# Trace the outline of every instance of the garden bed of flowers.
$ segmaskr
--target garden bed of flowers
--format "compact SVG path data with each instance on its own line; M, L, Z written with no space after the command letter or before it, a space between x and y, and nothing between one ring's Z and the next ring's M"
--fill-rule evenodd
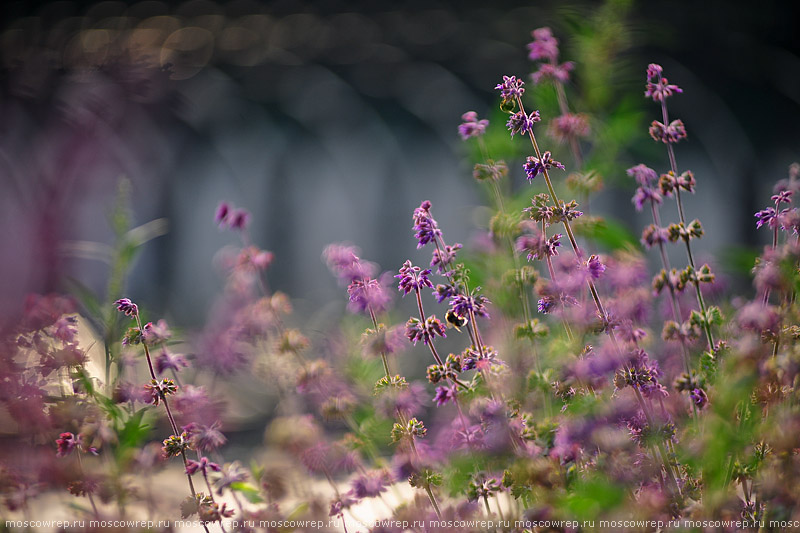
M487 193L487 231L483 239L467 246L453 241L435 216L437 207L425 198L409 208L409 234L390 236L396 247L428 251L430 260L380 266L367 260L353 243L333 243L320 252L351 314L322 335L304 330L304 320L292 313L292 298L268 282L271 263L282 260L252 241L247 227L256 215L223 201L213 217L233 242L215 258L227 279L204 332L180 334L123 293L122 281L138 243L123 207L113 217L118 241L109 292L101 298L76 285L72 294L30 295L18 323L3 334L1 415L6 428L0 466L6 529L272 531L600 531L607 530L776 531L800 527L800 409L796 387L800 365L797 306L800 212L792 203L800 185L800 165L793 165L752 221L772 239L752 265L752 288L736 296L720 288L718 267L699 261L695 242L705 236L700 213L689 212L683 201L704 183L681 163L681 141L691 134L691 117L675 118L668 105L683 92L657 63L642 67L643 89L653 118L647 134L664 152L659 169L637 164L628 170L631 207L651 219L638 240L627 238L586 208L603 181L587 161L595 142L592 118L570 105L568 80L578 65L560 61L558 41L548 28L535 29L528 53L537 67L527 83L515 75L498 76L497 103L504 119L497 123L466 109L457 132L476 158L471 179ZM226 458L226 391L245 373L279 397L272 419L264 429L264 449L245 460ZM524 145L528 155L517 165L494 158L499 136L486 140L491 131L503 130L504 142ZM531 96L531 86L550 95L554 111L549 117ZM515 174L527 178L524 188L512 187Z

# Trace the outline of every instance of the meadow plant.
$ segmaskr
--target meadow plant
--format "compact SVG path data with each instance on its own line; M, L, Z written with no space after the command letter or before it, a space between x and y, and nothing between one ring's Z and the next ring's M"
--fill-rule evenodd
M491 197L488 244L477 248L446 240L429 199L409 207L411 243L431 253L423 265L408 258L395 271L383 272L350 243L329 244L321 257L346 293L350 313L320 334L303 334L305 322L293 316L289 296L271 289L265 273L278 258L252 243L248 230L251 214L224 202L215 211L215 223L241 240L216 256L226 282L203 330L180 339L164 320L146 321L144 310L128 298L110 290L118 316L80 291L80 300L57 295L31 296L16 327L2 336L3 408L17 428L18 446L0 462L5 508L26 517L40 492L64 489L87 502L72 505L76 515L107 519L131 516L196 517L207 531L369 530L374 531L584 531L614 529L775 530L800 519L797 385L800 363L797 293L800 252L800 210L792 205L800 185L800 165L791 165L788 178L777 183L769 205L755 214L757 228L769 229L771 242L755 261L751 295L723 299L708 289L720 281L708 264L697 266L692 242L705 234L699 220L688 221L682 197L700 186L692 171L678 169L674 145L688 136L691 128L668 116L668 100L682 93L655 63L646 68L645 97L662 108L648 133L668 151L663 173L639 163L626 171L635 180L634 209L649 211L652 221L642 232L641 246L657 249L661 267L652 279L638 243L597 238L612 230L584 214L582 205L601 185L599 173L585 167L592 135L603 122L569 108L570 75L581 65L560 61L559 42L548 27L534 30L529 57L538 64L530 82L554 90L560 115L552 118L531 107L524 80L511 75L496 84L505 132L474 111L465 112L453 134L478 147L472 175ZM225 380L238 384L246 378L259 381L277 396L264 442L278 460L256 455L249 467L225 460ZM175 457L189 487L182 498L162 497L153 476ZM88 344L79 337L85 314L103 326L105 370L93 368ZM516 165L493 159L486 139L498 130L506 143L526 138L524 159ZM671 266L667 246L682 243L689 264L681 270ZM395 287L413 310L409 316L394 308ZM665 224L664 202L675 200L677 221ZM517 192L509 183L515 171L528 182ZM116 324L119 318L134 322L124 333ZM566 195L579 190L582 202Z

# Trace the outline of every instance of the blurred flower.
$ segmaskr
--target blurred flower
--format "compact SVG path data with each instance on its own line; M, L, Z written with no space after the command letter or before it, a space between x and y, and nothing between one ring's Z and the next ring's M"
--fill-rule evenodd
M557 61L559 53L558 40L554 38L549 27L542 27L532 31L533 42L529 43L527 47L529 51L529 58L531 61L546 60L553 62Z
M490 122L486 119L478 120L476 111L469 111L461 116L463 123L458 127L458 131L464 141L472 137L478 137L484 134Z
M391 482L391 478L386 470L372 470L359 476L351 482L352 492L355 497L361 499L375 497L386 491Z
M682 121L679 119L672 121L668 126L662 123L654 120L651 124L649 131L650 134L653 139L665 143L675 143L687 137L685 127Z
M222 468L217 464L208 460L205 456L196 461L189 459L187 462L185 470L188 475L192 475L199 471L201 472L203 476L207 476L209 471L219 472Z
M187 368L189 365L185 357L181 354L174 354L166 349L162 349L159 354L155 359L155 365L156 369L159 374L163 373L167 370L172 370L178 373L183 368Z
M574 69L574 62L568 61L561 64L542 63L539 68L539 70L531 75L531 79L534 84L538 84L544 81L549 80L564 83L569 82L569 72Z
M587 115L581 114L568 113L552 119L548 127L548 134L558 142L562 143L567 142L571 139L589 136L591 132Z

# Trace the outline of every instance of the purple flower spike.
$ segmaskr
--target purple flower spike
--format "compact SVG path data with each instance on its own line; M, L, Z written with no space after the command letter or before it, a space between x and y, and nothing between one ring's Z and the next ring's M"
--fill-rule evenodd
M650 186L658 181L658 175L653 169L643 164L639 164L627 170L627 174L632 177L642 186Z
M757 219L756 226L758 228L765 224L774 229L778 222L778 217L776 211L774 207L769 207L765 209L758 212L754 215Z
M442 386L436 387L436 392L433 400L439 408L452 400L455 400L457 393L457 387L455 384L449 387Z
M470 310L474 315L488 318L489 316L484 306L490 301L482 295L474 296L467 296L460 294L454 297L450 302L451 310L460 317L470 317ZM479 286L476 290L480 289Z
M545 151L542 155L541 159L531 156L527 157L527 161L524 166L525 171L527 175L527 179L531 181L539 174L544 172L554 166L563 170L565 170L564 165L557 161L553 160L550 151Z
M606 266L600 261L599 256L592 254L587 261L587 269L591 276L595 279L599 279L606 269Z
M191 460L187 460L186 471L187 475L192 475L198 471L200 471L206 477L209 471L217 472L221 471L221 467L216 463L209 461L207 457L201 457L199 461Z
M697 408L702 410L708 403L708 397L705 391L701 388L694 388L690 393L690 398Z
M662 198L660 192L656 189L651 187L644 186L637 188L636 192L632 198L632 203L634 203L635 208L638 212L642 210L646 202L651 201L657 204L662 203Z
M501 91L501 96L505 101L516 97L520 97L524 92L524 82L518 79L514 76L503 76L503 81L494 88Z
M790 190L784 190L774 195L770 199L777 204L784 203L790 203L792 202L791 198L794 192Z
M540 115L538 110L535 110L528 115L521 111L519 111L511 115L506 125L510 132L512 137L516 134L524 135L526 133L532 130L533 124L541 120Z
M428 277L431 273L430 269L423 270L419 267L413 266L410 260L407 260L399 270L399 274L393 277L399 278L398 290L402 292L405 297L409 292L419 290L424 287L434 288Z
M126 316L133 317L138 315L138 309L137 305L127 298L123 298L113 302L117 307L117 311L124 313Z
M533 42L529 43L527 46L529 50L529 57L530 61L545 60L556 62L559 54L558 39L554 38L549 27L542 27L532 31Z
M490 122L486 119L478 120L476 111L470 111L461 116L463 123L458 127L458 131L463 140L466 140L472 137L478 137L484 134Z
M412 229L415 231L415 237L418 241L417 249L421 248L430 242L435 241L436 237L440 237L442 233L437 224L430 214L431 202L426 200L421 203L420 207L415 209L412 217L414 222Z
M464 246L458 242L452 245L446 245L441 252L438 248L433 251L432 258L430 265L432 267L437 267L437 272L444 275L447 271L447 266L453 263L456 257L457 251Z

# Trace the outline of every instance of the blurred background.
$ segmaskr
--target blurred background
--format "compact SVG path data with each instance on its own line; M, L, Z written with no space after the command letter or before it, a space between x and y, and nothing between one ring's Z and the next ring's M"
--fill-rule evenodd
M771 187L800 156L800 5L796 2L631 2L441 2L192 0L176 4L150 0L139 2L6 1L0 9L0 248L0 313L7 320L21 308L25 293L63 290L70 278L101 294L108 283L107 253L115 238L110 218L121 179L129 179L131 219L135 226L159 219L132 268L125 292L153 314L185 327L200 326L223 281L213 264L216 251L236 238L215 228L213 212L222 199L252 212L252 242L276 253L269 282L295 298L299 315L344 310L345 296L319 257L325 244L349 240L385 270L396 270L407 257L424 262L412 239L410 212L424 199L429 199L449 241L473 242L486 227L483 190L471 177L473 146L456 135L461 114L471 109L492 120L489 149L508 160L514 186L523 191L524 143L508 141L494 88L504 74L527 78L534 69L525 49L534 28L549 25L561 43L561 59L577 63L568 91L571 108L588 113L601 141L590 149L587 165L601 173L606 185L592 204L592 214L617 219L636 237L647 219L638 217L629 201L634 189L624 170L640 161L665 172L665 151L647 136L649 121L661 118L658 108L643 99L646 64L657 61L685 92L670 102L672 116L684 120L689 138L677 146L679 167L695 171L699 191L688 203L689 218L700 217L708 235L698 245L707 256L721 256L733 247L755 247L770 237L756 234L752 213L768 204ZM553 87L529 92L533 106L546 111ZM556 158L570 164L568 147L552 145Z

